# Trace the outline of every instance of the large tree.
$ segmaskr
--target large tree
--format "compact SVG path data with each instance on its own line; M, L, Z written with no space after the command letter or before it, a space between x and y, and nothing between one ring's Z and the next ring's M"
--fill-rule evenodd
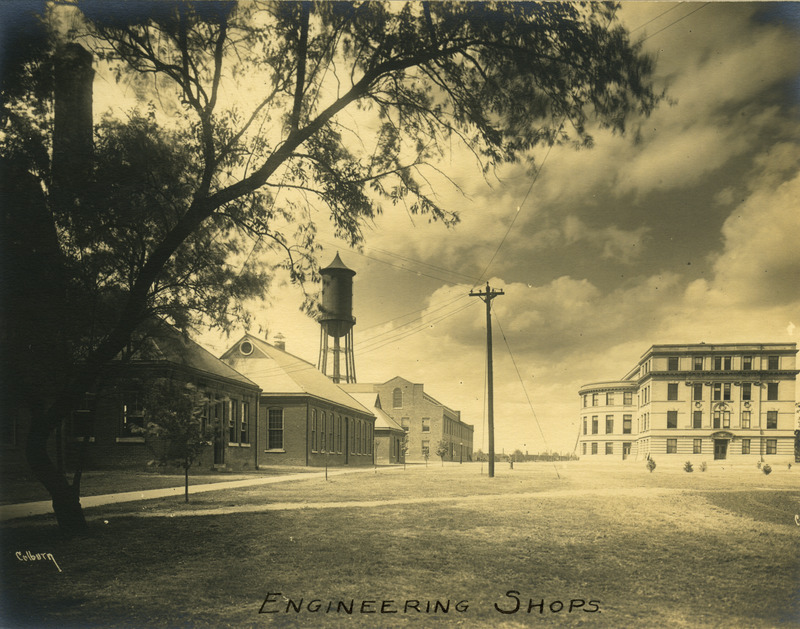
M338 235L354 245L362 240L361 226L390 203L449 225L458 215L436 201L426 178L455 139L469 149L486 173L502 162L530 159L537 144L592 145L588 121L623 133L630 119L648 114L660 99L651 86L652 62L615 19L615 4L440 2L218 2L155 2L129 3L88 2L49 8L44 17L50 30L4 81L3 128L4 167L15 183L3 192L12 203L3 220L16 241L3 266L25 259L45 278L46 292L63 317L26 310L41 337L58 348L59 362L49 366L53 397L32 406L27 456L33 470L50 492L61 529L72 532L85 527L78 495L47 455L47 440L142 324L155 313L182 328L208 322L228 327L242 313L241 300L264 290L272 264L284 264L297 282L315 276L314 208L324 207ZM107 116L95 131L96 156L89 181L73 195L56 194L47 164L51 141L52 108L46 104L48 66L57 47L69 40L92 50L102 71L131 87L142 101L141 110L118 120ZM35 199L35 230L19 207L25 198ZM259 247L269 244L285 255L281 262L263 256ZM21 377L35 387L39 365L32 361Z

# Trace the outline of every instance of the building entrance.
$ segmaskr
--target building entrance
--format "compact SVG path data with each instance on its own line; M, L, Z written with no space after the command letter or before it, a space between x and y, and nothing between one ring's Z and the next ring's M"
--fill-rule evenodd
M727 451L728 439L714 439L714 460L722 460L726 459Z
M622 458L623 460L627 459L631 452L631 443L629 442L624 442L622 445Z

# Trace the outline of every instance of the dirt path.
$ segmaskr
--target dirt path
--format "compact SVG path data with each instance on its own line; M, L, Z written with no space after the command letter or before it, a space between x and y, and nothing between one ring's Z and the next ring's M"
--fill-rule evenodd
M243 513L260 513L278 511L314 510L346 508L377 508L387 506L441 503L455 504L460 503L469 504L504 499L528 499L537 500L584 496L603 497L645 497L694 494L739 490L664 488L639 487L635 488L613 488L567 489L495 494L483 494L471 496L441 496L417 498L313 502L285 502L191 509L191 504L187 510L161 510L152 512L134 511L117 513L112 517L176 517L221 515ZM787 492L797 492L790 488L759 488L754 491ZM108 516L99 516L88 519L103 520Z

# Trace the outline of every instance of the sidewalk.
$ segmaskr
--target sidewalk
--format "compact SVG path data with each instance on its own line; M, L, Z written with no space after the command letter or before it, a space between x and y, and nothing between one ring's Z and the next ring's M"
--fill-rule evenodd
M235 489L251 486L325 477L325 472L321 471L261 477L232 481L189 486L189 493L194 494L225 489ZM86 508L109 504L176 496L184 496L185 486L176 487L81 497L81 505ZM53 513L51 500L42 501L14 504L0 506L0 521L5 521L20 518ZM328 477L352 473L373 472L373 466L355 468L327 470ZM381 467L382 471L403 469L401 465L400 466Z

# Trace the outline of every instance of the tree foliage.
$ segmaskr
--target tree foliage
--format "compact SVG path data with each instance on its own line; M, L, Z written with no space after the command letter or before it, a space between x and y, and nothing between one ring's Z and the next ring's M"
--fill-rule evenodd
M441 440L437 443L436 450L436 455L440 457L443 465L445 457L449 454L450 450L450 443L446 440Z
M162 378L148 384L145 399L146 424L140 430L160 465L174 464L184 469L185 483L185 501L189 502L189 472L191 467L213 439L213 428L206 423L206 409L209 399L191 384Z
M267 294L275 267L283 267L295 283L316 278L316 222L329 217L336 234L354 246L362 242L364 226L392 205L449 225L459 220L456 212L438 201L431 177L447 176L439 164L454 141L467 147L486 176L500 163L533 159L533 148L554 143L591 147L590 122L622 133L634 118L648 114L660 99L650 83L652 62L615 19L616 5L512 2L168 2L53 4L43 17L48 32L20 50L4 80L1 115L4 170L36 179L38 191L16 191L4 216L4 230L16 238L14 254L3 261L27 277L50 274L47 291L62 317L35 316L30 325L60 341L61 362L53 397L33 414L28 459L59 505L75 503L68 487L53 471L45 450L48 436L143 323L155 313L183 329L202 323L228 328L246 316L246 299ZM76 41L93 52L103 77L113 77L140 101L133 111L112 110L95 129L95 160L90 178L68 203L54 194L48 160L52 147L51 69L57 46ZM42 229L27 230L24 197L35 197ZM23 258L39 269L22 267Z

